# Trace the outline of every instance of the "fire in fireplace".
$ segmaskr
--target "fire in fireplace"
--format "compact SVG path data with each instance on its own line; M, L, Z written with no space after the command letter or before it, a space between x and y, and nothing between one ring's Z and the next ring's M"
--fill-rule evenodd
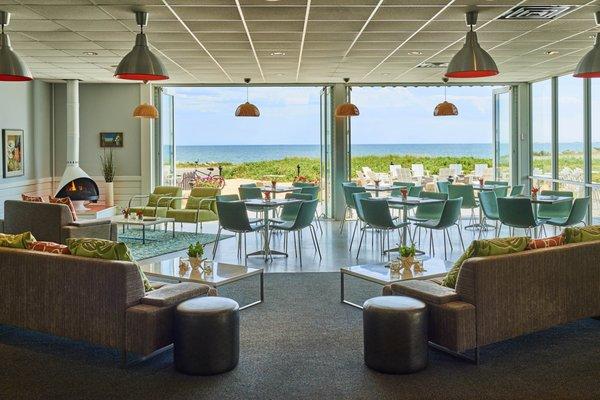
M73 201L83 201L85 200L95 202L99 199L99 192L97 184L91 179L87 177L80 177L68 182L64 187L60 189L56 195L56 197L69 197Z

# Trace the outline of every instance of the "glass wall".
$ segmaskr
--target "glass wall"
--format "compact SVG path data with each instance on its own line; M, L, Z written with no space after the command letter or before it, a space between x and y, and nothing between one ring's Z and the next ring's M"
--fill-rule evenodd
M584 80L569 75L561 76L558 80L558 165L558 178L564 180L584 182L583 129L583 123L584 119L583 110L583 88Z
M591 190L593 216L596 223L600 222L600 115L597 111L591 113L591 163L591 182L594 184ZM591 110L600 110L600 80L596 79L591 79Z
M496 134L495 135L496 144L495 149L495 176L496 180L511 182L511 158L512 153L511 138L512 133L511 92L506 88L494 92L494 96L495 114L494 112Z
M552 83L551 78L543 81L537 82L532 84L532 108L531 112L532 120L532 143L533 175L552 177Z

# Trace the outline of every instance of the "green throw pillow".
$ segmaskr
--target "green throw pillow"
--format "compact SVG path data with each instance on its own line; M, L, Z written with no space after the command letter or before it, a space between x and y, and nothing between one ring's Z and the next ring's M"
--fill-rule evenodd
M84 257L95 258L109 260L130 261L134 263L138 269L146 292L153 290L152 286L141 268L133 258L126 244L119 242L115 242L107 240L91 238L69 238L66 242L70 252L74 255Z
M481 257L508 254L524 251L527 247L530 239L527 237L510 237L508 238L501 238L481 240L474 240L471 244L459 259L455 263L442 282L442 285L452 288L455 288L458 276L463 263L468 259L474 257Z
M588 226L581 228L565 228L563 235L564 235L566 244L575 243L586 242L591 241L600 240L600 225L593 226Z
M23 249L27 249L27 244L37 241L30 231L19 234L8 234L0 233L0 247L14 248Z

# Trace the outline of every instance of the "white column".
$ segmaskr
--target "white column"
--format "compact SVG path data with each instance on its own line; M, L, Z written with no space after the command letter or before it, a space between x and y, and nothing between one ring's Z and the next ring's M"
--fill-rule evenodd
M155 185L155 160L153 156L155 151L154 146L155 141L154 134L154 120L147 118L140 118L140 126L141 140L140 151L141 173L141 193L150 193L153 189ZM140 104L144 103L153 104L153 86L150 84L140 84Z
M79 163L79 81L75 79L66 80L66 118L67 160L67 166L77 166Z

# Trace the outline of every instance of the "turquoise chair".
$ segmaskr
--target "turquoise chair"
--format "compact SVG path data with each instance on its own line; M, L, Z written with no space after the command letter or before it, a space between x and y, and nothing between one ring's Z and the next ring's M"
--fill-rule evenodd
M313 199L318 199L320 190L320 187L312 185L313 186L305 186L301 187L300 192L302 194L306 194L310 195ZM315 220L320 231L322 232L322 228L320 219L318 214L318 210L316 210L315 213Z
M409 190L416 185L412 182L405 182L395 181L391 183L394 186L400 186L400 188L392 190L390 194L392 196L396 197L401 196L401 188L404 187L408 189Z
M500 232L503 224L509 227L509 233L514 236L514 228L525 229L525 234L531 237L533 229L541 226L545 233L543 226L546 220L536 218L533 211L531 200L525 197L506 197L497 199L500 224L498 232ZM510 233L511 227L512 229L512 233Z
M390 196L397 197L401 196L401 188L404 187L408 189L407 195L411 197L418 197L422 190L422 186L417 186L412 182L402 182L397 181L393 182L393 186L400 186L400 188L392 190ZM398 204L391 204L388 206L392 209L396 209L403 210L405 206ZM411 210L416 206L410 206L406 209Z
M238 188L239 196L241 200L257 199L262 199L262 193L261 189L254 184L254 186L246 186L242 185ZM254 206L248 206L246 210L256 213L257 218L261 214L265 211L262 207ZM251 183L247 185L252 185Z
M346 182L342 182L342 186L354 186L354 187L358 186L356 182L348 181Z
M572 201L566 201L553 204L539 204L538 209L538 218L543 219L556 219L567 218L571 211L572 205ZM573 192L567 191L542 190L539 195L548 196L554 196L569 197L573 198Z
M314 183L306 182L294 182L293 181L292 186L300 188L307 187L315 187L315 185Z
M239 201L240 199L238 195L234 194L230 194L226 195L216 195L215 197L216 201L226 202L227 201Z
M444 208L444 203L433 203L431 204L419 204L416 208L414 216L409 216L408 219L412 221L418 221L418 222L430 220L435 220L439 219L441 215ZM434 192L422 192L419 197L427 199L448 200L448 194L444 193Z
M464 244L460 227L458 222L461 216L462 198L456 198L454 199L448 199L444 204L442 212L439 219L419 222L415 223L417 227L431 230L430 231L430 253L433 258L435 255L435 250L433 238L433 230L442 230L444 237L444 256L447 261L447 247L446 240L447 238L452 251L453 249L452 243L448 229L454 226L457 228L458 233L463 250L464 252Z
M396 219L392 218L387 200L385 198L379 199L370 198L372 199L360 199L364 221L366 225L376 230L381 232L380 239L381 253L382 255L389 251L385 249L386 239L388 248L390 244L389 237L389 232L394 230L398 231L399 239L402 243L402 234L401 229L409 225L409 222L402 222ZM363 230L359 242L357 254L356 258L358 259L362 243L364 238L365 230Z
M238 258L241 258L242 250L242 234L243 236L244 259L247 259L246 234L250 232L256 232L262 230L264 226L261 222L251 223L248 217L246 205L243 201L216 201L219 218L219 223L221 228L235 233L238 237ZM220 237L220 230L213 250L213 257L215 255Z
M307 200L302 202L296 218L292 221L288 221L278 224L273 225L273 229L283 231L286 233L284 240L285 252L287 252L287 234L291 231L294 235L294 241L298 246L297 252L300 262L301 267L302 265L302 230L308 228L315 248L318 252L320 259L322 259L321 253L315 228L312 226L318 203L317 198L312 200Z
M486 226L488 221L494 221L495 225L494 230L494 236L497 237L497 223L499 220L497 197L495 191L480 191L478 195L479 199L480 206L482 210L484 217L482 223ZM481 239L483 229L480 229L478 239Z
M346 186L342 185L344 195L345 203L345 207L343 219L341 223L340 229L340 233L342 233L348 212L348 211L357 209L354 201L353 194L356 193L364 192L366 191L364 187L352 186Z
M485 181L486 186L487 185L498 186L508 186L509 184L509 182L507 181L503 181L487 180L489 181Z
M477 228L475 210L478 206L474 193L473 185L469 184L461 185L455 185L453 184L448 186L448 198L453 199L462 198L462 209L467 209L471 211L470 218L470 224L465 227L465 229L472 228Z
M514 185L511 189L509 196L513 197L514 196L518 196L522 195L524 190L524 186L522 185Z
M450 184L450 182L448 181L437 181L436 185L437 183L438 192L443 193L448 193L448 187Z
M361 226L361 233L363 229L369 229L364 220L364 215L362 206L360 200L363 199L368 199L372 198L372 193L364 191L366 192L353 193L353 196L356 207L356 211L358 219L354 225L353 233L351 239L349 250L351 252L353 245L353 241L355 237L356 231L359 226Z
M250 183L246 184L240 184L240 187L245 188L256 188L257 186L257 184L255 183Z
M295 202L293 203L287 203L283 205L279 218L275 218L271 219L272 222L277 223L281 223L285 222L294 221L297 217L302 202ZM287 193L285 196L286 199L295 199L305 201L313 200L312 196L308 194L294 193Z
M588 210L590 199L589 197L584 197L575 199L572 206L568 217L564 218L552 218L546 221L546 223L555 227L555 229L558 227L563 228L573 226L581 223L586 226L585 217Z

